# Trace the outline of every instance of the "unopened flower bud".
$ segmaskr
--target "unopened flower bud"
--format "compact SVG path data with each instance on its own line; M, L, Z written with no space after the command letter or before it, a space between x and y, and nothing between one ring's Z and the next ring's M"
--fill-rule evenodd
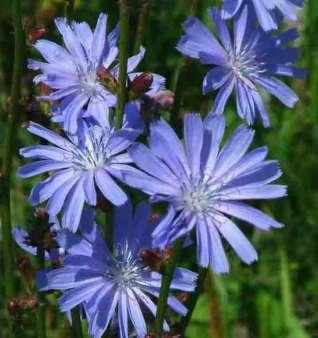
M20 272L24 280L30 285L32 284L34 277L34 272L32 264L30 260L27 256L21 256L17 258L17 264Z
M41 83L40 86L40 95L43 96L47 96L52 92L52 88L47 85L43 83Z
M16 315L19 311L21 309L21 305L19 300L17 298L13 298L9 300L7 304L7 309L11 316L12 315Z
M48 217L49 217L46 209L44 208L36 208L36 209L34 213L34 217L39 220L46 222L48 221Z
M190 296L189 293L185 292L180 293L177 297L177 298L180 302L184 304L185 303L189 300Z
M28 34L28 38L33 45L38 39L39 39L44 36L47 32L47 29L44 27L36 27L32 29L31 29L29 33Z
M146 92L150 87L153 81L153 75L150 73L142 73L134 78L132 82L130 84L130 90L135 94L133 95L138 96Z
M118 87L118 82L116 78L114 76L108 69L104 67L100 67L97 72L97 77L98 75L99 80L104 87L112 92L116 92Z
M151 212L150 221L152 223L153 223L157 222L160 217L160 214L157 212L153 212L152 214Z
M140 258L143 264L150 267L151 269L155 271L159 271L161 269L162 263L162 256L158 253L152 250L148 249L145 249L140 252Z
M20 256L22 257L18 257L17 260L18 267L21 272L25 272L31 269L32 267L32 265L30 259L26 256Z
M33 296L31 296L25 299L24 300L24 305L27 309L32 310L37 309L39 305L39 301L37 297Z
M169 262L172 256L173 251L171 247L166 247L163 251L163 260L165 264Z
M161 108L166 109L171 109L173 106L174 102L174 98L175 96L173 92L168 90L162 90L153 95L153 99Z

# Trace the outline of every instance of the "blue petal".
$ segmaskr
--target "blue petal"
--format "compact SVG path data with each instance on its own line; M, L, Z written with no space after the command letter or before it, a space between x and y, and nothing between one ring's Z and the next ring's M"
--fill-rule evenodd
M200 169L201 152L203 141L203 124L201 119L199 115L191 114L186 114L184 122L184 134L185 142L188 158L189 164L193 175L195 176L199 173Z
M133 160L137 165L139 167L146 172L151 175L164 182L165 183L170 184L174 186L177 185L176 178L167 166L155 156L147 147L140 143L132 146L129 152Z
M257 209L240 202L234 201L227 201L225 202L219 202L217 205L217 209L222 212L226 214L237 218L252 224L258 228L262 230L269 230L271 227L280 228L284 225L276 221L272 218Z
M255 80L258 84L271 94L276 97L283 103L287 106L289 107L293 107L299 99L295 92L291 89L285 84L281 81L277 79L263 76L258 76Z
M74 174L74 172L72 168L69 169L61 170L55 173L51 176L45 180L35 185L32 189L30 194L29 199L32 205L40 204L52 196L55 191L61 186L67 182Z
M67 168L71 166L69 162L65 162L50 160L40 160L35 162L29 163L25 165L18 168L17 173L20 177L26 178L31 177L42 174L49 171Z
M254 131L247 128L243 126L239 126L234 132L224 146L218 157L217 163L214 172L214 177L220 177L235 164L240 160L247 150L251 143L253 139L254 135Z
M86 301L98 290L99 290L105 286L99 281L95 282L93 282L88 285L84 285L64 292L62 296L59 300L59 303L61 311L64 312L69 311L78 305Z
M238 255L245 263L250 264L255 261L258 257L256 252L254 248L250 243L245 236L237 226L227 218L219 215L217 215L216 218L218 225L218 230L231 246Z
M133 292L129 289L127 289L128 301L128 309L130 318L138 336L140 337L144 337L147 333L147 328L145 320L137 300Z
M224 189L222 192L222 200L228 200L263 199L273 199L282 197L286 195L286 190L287 190L286 186L280 185L276 185L254 186L247 186L249 185L238 188L237 187L228 189Z
M102 169L99 169L99 170L95 172L95 180L98 187L107 200L108 200L113 204L117 206L123 205L127 200L127 196L123 190L119 187L106 171Z
M104 51L106 39L106 31L107 19L107 15L103 14L100 14L97 22L95 30L93 35L91 49L91 59L98 63L100 63Z
M64 205L62 223L64 228L69 228L72 232L76 232L78 228L83 208L85 201L85 195L83 185L84 179L82 176L78 181L72 188L69 193Z

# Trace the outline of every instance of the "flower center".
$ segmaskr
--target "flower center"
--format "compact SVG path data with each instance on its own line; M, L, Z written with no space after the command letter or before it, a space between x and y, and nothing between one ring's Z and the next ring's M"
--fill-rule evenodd
M97 75L95 71L90 71L86 73L81 75L80 78L81 85L82 91L86 94L91 97L96 95L98 84Z
M115 246L113 256L108 263L108 267L105 273L105 275L116 283L119 287L124 288L130 288L135 286L136 282L140 277L141 273L144 269L140 262L139 258L135 256L133 252L130 249L127 242L124 244L119 243Z
M208 211L212 209L219 196L217 189L213 189L212 185L208 181L206 182L200 178L198 179L193 179L189 184L185 184L182 188L181 193L181 197L177 204L178 209L184 209L192 213L203 213Z
M237 77L242 78L248 77L250 74L259 72L260 70L259 65L257 64L255 55L250 51L248 50L243 50L238 52L234 52L229 55L229 66Z
M97 70L98 66L96 62L90 61L87 66L85 70L80 67L78 67L77 71L79 79L82 92L86 94L87 96L92 97L97 95L98 93L98 89L99 83L97 74Z
M82 170L91 170L98 169L104 166L109 160L111 156L108 144L109 139L111 131L107 129L103 129L97 126L92 126L94 127L89 127L85 140L82 140L72 153L73 158L72 159L74 166Z

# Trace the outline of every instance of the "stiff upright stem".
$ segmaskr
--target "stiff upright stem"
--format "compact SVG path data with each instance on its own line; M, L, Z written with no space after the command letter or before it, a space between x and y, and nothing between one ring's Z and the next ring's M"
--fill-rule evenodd
M65 3L65 16L68 20L72 19L74 6L74 1L76 0L66 0Z
M115 121L116 128L119 129L122 127L124 113L124 109L127 95L126 89L127 75L127 64L129 48L129 25L130 9L128 4L128 0L119 0L120 20L120 30L119 53L119 88L117 98L117 103Z
M183 244L183 240L179 238L176 242L174 246L171 258L169 262L165 268L162 278L161 288L160 289L160 293L157 305L157 310L155 322L156 336L158 338L162 338L163 328L164 317L167 307L167 302L169 294L171 282L172 282L173 276L176 266Z
M13 21L15 42L14 49L14 60L11 90L11 98L9 104L10 108L6 125L7 127L3 150L3 162L2 171L0 177L0 212L2 227L3 260L4 268L4 282L6 297L8 298L13 296L15 292L14 269L13 263L14 259L13 250L13 243L11 233L11 204L10 200L11 192L11 185L12 165L14 154L17 133L18 119L18 113L20 109L19 103L21 92L21 82L23 66L24 50L24 36L21 19L21 4L20 0L12 0L12 17Z
M82 328L80 315L80 311L79 307L77 307L73 309L71 313L72 321L72 338L83 338Z
M191 296L186 305L188 311L185 317L182 318L181 323L181 334L184 334L188 325L189 324L194 310L197 303L199 297L203 289L205 280L208 272L208 268L200 268L199 275L198 274L197 284L196 288L194 292Z
M38 309L37 330L37 337L40 338L46 338L46 324L45 303L45 297L43 292L39 291L38 290L39 309ZM45 268L45 252L43 244L43 240L42 239L39 243L37 250L37 266L39 272Z
M178 133L176 134L181 134L182 128L182 120L180 116L179 117L182 100L184 87L184 85L186 82L184 78L185 69L187 68L188 60L186 57L182 57L179 62L175 70L172 82L171 89L175 94L174 103L171 113L171 124L174 129ZM200 4L200 0L192 0L191 5L190 11L191 15L195 16L198 10Z
M137 54L142 43L145 33L147 25L148 15L149 17L150 1L152 0L146 0L142 3L141 8L139 14L135 41L134 48L134 54Z

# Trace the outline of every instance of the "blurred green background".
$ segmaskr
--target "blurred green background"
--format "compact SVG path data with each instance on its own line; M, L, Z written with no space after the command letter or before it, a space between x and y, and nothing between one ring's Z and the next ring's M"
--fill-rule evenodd
M299 21L291 24L298 27L301 36L297 43L302 50L299 65L308 69L307 81L291 81L290 84L300 96L300 100L294 109L287 109L276 100L266 97L273 128L266 130L257 124L257 136L253 146L267 144L270 149L270 157L280 161L285 176L280 180L289 186L288 197L277 201L257 204L265 211L286 224L285 228L267 233L262 233L245 224L240 225L259 251L259 261L250 267L241 264L236 256L228 249L232 272L227 276L210 275L205 284L205 292L200 298L187 334L188 337L208 338L297 338L318 337L318 244L318 178L318 80L318 0L308 0ZM191 12L192 3L197 3L196 14L208 24L207 7L219 4L214 0L153 0L149 1L132 1L131 52L135 50L138 16L142 7L149 6L149 15L145 32L141 39L148 52L139 69L160 73L167 78L167 87L173 89L176 75L182 65L181 56L174 48L182 32L181 24ZM2 145L7 116L7 108L13 62L13 30L11 22L10 0L0 0L0 144ZM206 114L209 110L213 96L201 97L201 86L205 68L190 60L181 70L179 81L181 92L181 112L194 111ZM65 0L23 0L23 24L26 32L37 26L45 26L48 31L44 37L60 41L54 27L54 17L64 15ZM44 105L34 111L30 110L30 98L37 93L32 83L33 74L25 69L23 80L23 107L20 114L18 142L15 152L14 167L19 166L18 148L33 142L23 129L23 122L30 119L49 125L48 107ZM77 20L85 20L94 26L99 12L109 13L109 27L114 27L118 19L118 8L115 0L77 0L73 16ZM14 178L12 198L13 206L13 223L26 227L33 211L27 203L27 195L34 181ZM68 323L57 311L55 295L49 295L48 314L49 337L69 337ZM30 311L23 319L24 337L36 337L32 327L37 312ZM0 275L0 337L6 337L4 319L3 280ZM226 115L230 131L240 122L236 116L233 103L227 107ZM18 272L20 297L33 292L26 287ZM36 55L28 41L25 58ZM194 259L184 259L183 264L195 269ZM17 256L24 254L16 248Z

